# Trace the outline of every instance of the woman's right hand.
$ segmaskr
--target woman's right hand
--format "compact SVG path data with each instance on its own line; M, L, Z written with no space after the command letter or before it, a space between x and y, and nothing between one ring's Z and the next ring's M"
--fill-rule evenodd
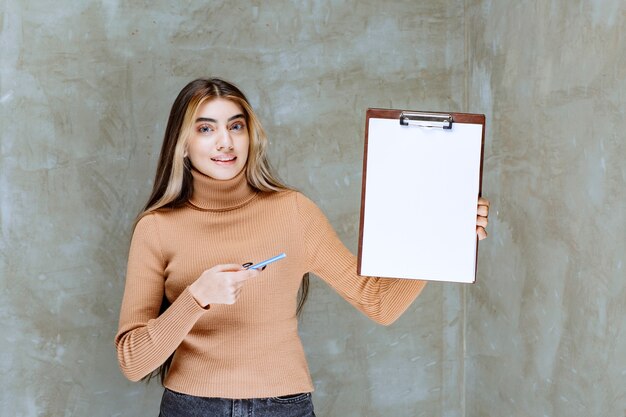
M257 277L259 273L257 270L249 269L244 269L241 265L235 264L224 264L217 265L203 272L197 280L189 286L190 293L194 298L203 308L211 304L234 304L237 300L243 286L247 280Z

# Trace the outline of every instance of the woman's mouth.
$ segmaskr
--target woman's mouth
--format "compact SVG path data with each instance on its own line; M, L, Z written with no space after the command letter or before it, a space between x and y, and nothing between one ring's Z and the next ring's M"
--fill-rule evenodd
M219 165L228 165L232 164L236 161L237 157L233 155L219 155L221 156L212 157L211 160Z

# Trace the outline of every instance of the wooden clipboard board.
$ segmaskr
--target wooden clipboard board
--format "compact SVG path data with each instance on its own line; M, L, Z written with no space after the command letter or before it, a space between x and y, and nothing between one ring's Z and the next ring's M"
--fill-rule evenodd
M485 116L481 114L422 112L370 108L366 113L365 142L357 271L359 275L395 278L471 283L476 280L478 241L476 235L476 211L478 198L481 194L485 123Z

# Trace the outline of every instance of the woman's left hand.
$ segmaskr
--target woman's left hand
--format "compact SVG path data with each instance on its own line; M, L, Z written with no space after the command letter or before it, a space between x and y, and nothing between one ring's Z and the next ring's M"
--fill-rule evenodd
M476 227L476 231L479 240L484 240L487 236L486 228L488 224L489 205L490 205L489 201L483 197L479 197L478 201L478 205Z

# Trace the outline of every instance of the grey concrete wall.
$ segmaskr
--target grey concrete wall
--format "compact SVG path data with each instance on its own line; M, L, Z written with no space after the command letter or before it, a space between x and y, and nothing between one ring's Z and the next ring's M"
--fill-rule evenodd
M1 127L0 176L0 318L2 330L0 408L5 416L156 416L161 388L126 382L118 371L113 344L124 281L126 254L132 220L148 196L168 111L177 92L189 79L212 74L232 79L244 89L259 112L272 141L272 159L284 178L321 204L349 248L356 249L364 112L368 106L461 110L465 101L463 1L413 1L295 2L287 1L153 2L5 0L0 4L0 112ZM315 401L319 416L463 416L463 287L434 283L395 325L387 329L371 324L316 279L302 322L302 333L317 389Z
M467 294L467 415L485 417L518 416L600 416L623 417L626 413L626 276L624 266L626 250L626 147L624 142L626 91L626 4L622 1L562 0L527 2L507 2L485 0L469 2L467 21L470 28L468 46L472 56L468 95L471 109L488 113L485 189L492 200L491 241L481 246L481 279Z
M149 191L166 118L174 96L187 81L202 75L220 75L240 84L255 105L272 140L272 160L284 178L321 204L349 248L356 250L364 109L369 106L485 112L488 120L484 188L493 205L489 239L481 245L477 285L429 284L421 298L390 328L375 327L316 279L300 328L317 388L315 400L319 416L624 416L626 408L626 360L624 259L626 236L626 164L624 102L626 78L625 34L626 6L620 1L499 2L488 0L357 2L199 2L176 7L163 1L153 3L13 1L0 2L0 319L3 325L0 361L2 416L125 416L156 415L161 388L126 382L118 371L112 342L121 298L130 225Z

